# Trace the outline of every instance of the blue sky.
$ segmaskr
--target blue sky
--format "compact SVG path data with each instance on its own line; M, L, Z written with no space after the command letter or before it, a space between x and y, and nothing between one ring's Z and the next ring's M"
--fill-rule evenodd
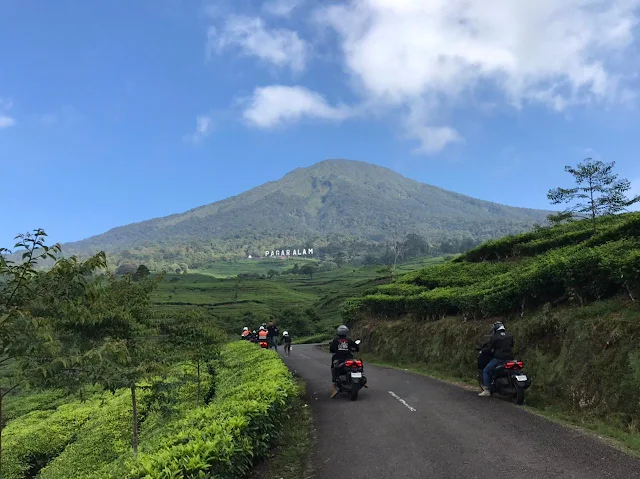
M517 206L547 208L546 190L569 182L563 167L589 156L617 163L617 169L640 192L640 116L637 97L640 67L638 19L640 0L542 0L533 3L508 0L355 0L340 1L290 0L253 1L119 0L84 2L65 0L33 3L0 0L0 137L1 199L0 245L8 245L15 234L38 227L45 228L53 241L75 241L123 224L179 212L230 196L326 158L350 158L387 166L411 178L479 198Z

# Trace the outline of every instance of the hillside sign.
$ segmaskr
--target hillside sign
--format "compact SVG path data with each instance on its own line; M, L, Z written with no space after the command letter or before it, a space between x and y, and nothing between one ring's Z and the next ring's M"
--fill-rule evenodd
M301 256L311 256L315 253L313 248L303 248L302 250L298 249L288 250L290 249L284 250L274 250L265 252L265 257L278 257Z

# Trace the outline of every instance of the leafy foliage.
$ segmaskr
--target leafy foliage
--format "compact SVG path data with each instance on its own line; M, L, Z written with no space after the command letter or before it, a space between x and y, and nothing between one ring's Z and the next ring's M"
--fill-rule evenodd
M528 392L528 404L535 407L558 407L565 411L580 413L581 418L598 417L632 434L640 433L640 405L637 400L637 393L640 388L640 354L637 347L640 336L640 323L637 305L620 297L594 302L582 307L553 306L548 304L521 319L505 322L506 327L515 339L515 355L524 361L526 373L532 378L534 386ZM368 352L374 354L376 359L400 365L420 365L432 373L458 378L475 384L476 360L474 347L483 341L490 330L491 323L486 321L461 321L454 316L440 321L429 322L400 319L381 321L376 318L363 318L353 326L352 333L363 340Z
M235 342L223 347L217 372L216 398L206 407L191 411L184 419L168 425L162 433L155 436L152 441L147 443L137 459L130 459L121 467L114 468L107 477L128 478L223 477L231 479L244 477L256 460L268 454L270 439L277 434L286 419L291 400L296 394L296 388L290 373L274 352L262 350L247 342Z
M100 402L95 400L82 404L74 403L62 405L55 411L34 411L9 423L6 429L4 445L5 451L3 462L2 477L8 479L22 479L26 477L34 477L50 461L63 451L65 447L74 440L77 430L82 427L95 411Z
M594 232L597 230L596 218L603 215L611 215L624 211L630 206L640 200L640 195L630 199L626 197L626 193L632 188L628 179L618 179L617 175L612 172L615 162L606 164L601 161L588 159L577 165L577 169L567 165L564 170L573 176L577 186L569 189L560 187L549 191L548 197L552 204L573 203L570 208L560 214L549 217L550 221L557 222L575 217L581 218L590 217Z
M579 222L492 242L472 251L453 262L429 267L402 276L394 283L378 287L376 293L363 296L356 304L350 304L345 312L352 317L360 312L368 312L384 318L394 318L406 315L421 319L437 320L447 315L460 314L468 318L479 318L515 314L524 315L525 311L548 302L567 300L583 305L588 301L602 299L624 291L633 301L640 296L640 214L629 214L610 218L598 233L593 233L588 222ZM494 258L499 260L478 262L479 258Z

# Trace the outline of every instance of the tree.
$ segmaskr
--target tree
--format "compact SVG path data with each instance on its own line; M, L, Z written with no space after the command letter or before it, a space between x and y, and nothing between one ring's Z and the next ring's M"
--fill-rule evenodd
M315 330L315 326L309 318L309 317L297 309L291 308L285 308L280 315L279 323L280 329L289 331L293 336L300 337L311 335Z
M407 257L417 257L422 256L428 254L429 250L429 246L425 240L420 235L413 233L407 235L404 241L404 250Z
M149 276L150 274L149 268L143 264L142 264L140 265L139 265L136 271L133 276L134 281L138 281L145 278Z
M115 274L118 275L133 275L136 273L137 269L134 263L121 263L116 269Z
M391 228L391 268L391 272L392 278L395 274L398 261L404 253L406 247L405 243L402 239L402 235L399 230L398 224L394 223Z
M38 294L30 307L32 315L46 319L54 338L59 346L49 357L42 354L30 360L29 369L37 371L45 369L38 385L63 388L72 393L88 384L97 384L112 392L125 387L131 391L132 409L132 448L137 454L138 442L138 427L136 385L142 378L146 377L162 363L157 342L150 339L157 336L150 317L150 295L161 277L134 282L129 274L119 278L108 274L96 275L100 270L106 268L106 257L102 253L82 264L75 257L59 260L54 268L40 278L38 286Z
M547 196L553 205L574 203L559 215L550 215L549 221L557 221L574 217L591 219L593 231L597 231L597 217L614 214L624 211L630 206L640 201L640 194L630 199L625 194L632 188L628 179L618 179L618 175L612 173L616 162L606 163L588 158L575 167L565 165L565 171L573 175L577 187L567 189L560 187L549 190Z
M269 271L268 269L267 276L270 280L271 279L274 277L279 275L279 273L278 271L274 269L270 269Z
M32 233L22 234L15 237L17 241L13 248L21 249L20 265L6 258L12 252L5 248L0 248L0 477L2 473L3 398L25 382L20 362L23 358L33 355L38 355L52 344L46 325L40 319L31 317L26 307L35 294L32 285L40 273L35 269L39 262L48 259L55 261L56 255L60 250L60 245L56 244L50 247L45 244L46 234L43 229L36 229Z
M342 268L344 265L346 261L346 257L344 252L340 251L339 251L335 253L333 257L335 262L338 267L338 268Z
M305 264L300 268L299 273L300 274L305 275L309 275L311 280L312 278L313 280L313 275L317 270L317 266L310 264Z
M224 335L206 318L202 312L195 310L185 312L182 318L168 319L162 322L159 328L162 336L164 337L168 353L178 361L187 361L192 364L196 371L197 390L196 395L196 408L200 406L201 388L201 374L203 365L216 357L219 351L219 347L225 340Z

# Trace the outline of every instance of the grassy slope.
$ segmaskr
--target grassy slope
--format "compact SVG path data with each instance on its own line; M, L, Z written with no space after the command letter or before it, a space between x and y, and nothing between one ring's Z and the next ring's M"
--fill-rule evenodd
M317 263L316 259L298 258L297 259L285 260L274 259L272 260L248 259L233 261L225 261L213 262L202 268L191 270L192 273L207 275L220 278L234 277L240 274L259 274L266 275L268 271L274 270L280 273L292 267L294 263L298 263L300 267L306 263Z
M245 312L250 312L255 316L261 318L276 317L284 308L295 308L300 309L315 308L321 319L322 328L329 328L341 322L340 309L345 299L363 294L377 284L388 282L377 271L379 267L362 268L346 267L328 272L315 274L312 279L307 276L285 275L269 279L253 279L217 278L210 274L194 273L183 275L168 275L160 285L153 298L158 308L162 310L179 312L183 307L195 307L204 308L212 315L236 327L241 327L241 318ZM444 258L422 258L398 265L399 272L407 272L424 265L441 263ZM235 273L256 272L241 269L245 262L240 262L234 269ZM215 273L221 273L223 269L218 269Z
M588 224L577 223L488 243L448 264L411 273L394 284L381 287L381 294L353 311L354 333L361 337L368 351L378 360L398 366L410 367L438 376L472 383L476 374L475 347L496 319L504 320L516 339L516 354L525 361L527 372L534 378L527 403L548 415L566 419L605 435L619 439L635 451L640 451L640 401L640 309L637 302L639 261L638 250L640 214L608 218L602 221L597 235L591 235ZM437 311L441 304L446 317L422 314L420 309ZM504 299L504 290L512 291L511 301L487 303L490 298ZM409 295L418 298L413 310L402 306ZM612 249L617 254L601 254L623 242L631 248ZM527 297L526 308L522 309L520 300Z

